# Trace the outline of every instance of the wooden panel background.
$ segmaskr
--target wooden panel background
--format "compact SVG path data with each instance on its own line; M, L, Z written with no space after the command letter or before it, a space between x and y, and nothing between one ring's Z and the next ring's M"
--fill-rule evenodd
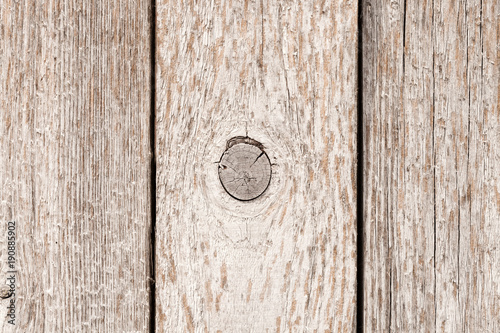
M287 331L350 332L355 331L356 279L356 155L357 99L356 89L357 3L332 1L193 1L159 0L157 15L156 148L157 166L156 329L161 332L281 332ZM257 200L240 203L225 193L218 179L217 164L229 139L238 135L247 135L263 143L273 164L273 177L269 189Z
M158 0L156 110L157 203L156 330L178 332L269 331L352 331L356 329L356 256L357 4L349 1L223 0L206 2ZM150 140L150 2L125 0L90 2L67 0L27 1L2 0L0 10L0 278L7 278L7 221L16 221L16 327L7 323L4 300L0 302L1 332L87 331L110 332L145 332L150 330ZM435 0L422 2L362 0L362 57L364 176L364 331L499 332L500 328L500 4L496 1ZM267 192L257 200L241 203L225 194L217 177L217 164L229 138L245 134L263 143L273 165L273 179Z
M0 264L2 284L7 275L7 221L15 220L17 227L17 255L16 325L12 326L2 317L1 332L144 332L149 330L149 309L150 181L150 10L148 1L111 0L97 1L51 0L46 1L2 0L0 6Z
M405 332L496 332L500 330L500 75L500 3L496 1L468 1L438 0L421 2L397 1L363 1L363 113L365 162L364 166L365 202L364 325L367 332L385 332L390 330Z

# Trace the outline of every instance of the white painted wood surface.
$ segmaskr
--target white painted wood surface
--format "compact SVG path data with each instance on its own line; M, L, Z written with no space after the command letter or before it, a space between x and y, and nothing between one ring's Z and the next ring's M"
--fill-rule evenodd
M149 2L145 1L1 0L0 6L0 281L5 284L7 266L7 222L14 220L17 226L16 259L16 325L12 326L0 317L1 332L147 332L149 328L149 304L150 170L150 40ZM1 300L2 314L6 300Z
M357 98L356 89L357 3L329 1L190 1L158 0L157 5L156 157L157 165L156 329L160 332L351 332L355 331L356 219L356 154ZM262 143L271 160L273 176L268 190L259 198L248 202L236 201L225 192L218 179L218 163L229 138L246 135Z
M466 1L441 0L429 2L391 1L363 1L363 78L365 219L364 324L366 332L500 332L500 35L500 3L496 1Z
M157 168L156 327L158 332L225 332L308 331L353 332L356 328L356 85L357 3L320 1L188 1L158 0L156 72L156 146ZM119 1L79 2L73 0L29 1L2 0L0 10L0 279L7 278L7 221L16 221L16 326L8 325L5 306L10 300L0 300L0 331L5 332L149 332L150 180L150 2ZM363 0L364 223L364 331L369 332L495 332L500 331L500 8L498 1L442 1L424 2ZM247 135L261 142L273 165L270 187L256 200L239 202L229 196L218 181L218 163L229 138Z

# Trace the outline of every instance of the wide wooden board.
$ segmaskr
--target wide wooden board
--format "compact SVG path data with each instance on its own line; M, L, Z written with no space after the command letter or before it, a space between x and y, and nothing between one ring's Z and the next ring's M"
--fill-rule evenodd
M364 325L367 332L403 331L408 332L495 332L500 330L500 51L500 4L496 1L468 1L437 0L421 3L406 1L363 1L363 112L365 208Z
M357 3L332 1L196 1L158 0L157 5L156 157L157 161L156 269L156 329L165 332L353 332L356 327L356 166L357 95L356 91L357 41ZM218 179L218 165L228 140L236 136L248 136L262 143L272 163L272 178L268 189L257 199L244 202L238 201L225 192Z
M149 330L150 202L150 39L149 2L125 0L84 1L68 0L35 1L25 0L1 0L0 6L0 278L4 284L12 269L7 264L7 230L9 221L15 221L16 243L15 266L16 274L16 304L15 325L8 324L9 316L0 318L0 332L145 332Z

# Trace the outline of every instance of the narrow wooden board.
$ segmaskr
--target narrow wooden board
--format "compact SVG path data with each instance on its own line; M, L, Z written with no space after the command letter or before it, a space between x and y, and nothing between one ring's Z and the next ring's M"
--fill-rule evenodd
M156 329L167 332L353 332L356 327L356 141L357 119L356 70L357 62L357 3L332 1L197 1L159 0L157 10L156 152L157 166ZM238 201L225 192L218 178L218 163L230 138L246 135L262 143L272 163L272 178L268 189L257 199L245 202Z
M364 325L366 331L384 331L494 332L500 330L500 75L500 6L498 2L437 0L431 2L413 3L409 1L363 1L363 110L365 165L365 206Z
M0 318L1 332L146 332L149 328L149 291L148 286L150 246L150 62L150 8L147 1L96 1L52 0L48 1L2 0L0 6L0 264L2 284L11 268L7 264L7 222L15 220L16 230L16 313L15 326L8 323L5 317Z

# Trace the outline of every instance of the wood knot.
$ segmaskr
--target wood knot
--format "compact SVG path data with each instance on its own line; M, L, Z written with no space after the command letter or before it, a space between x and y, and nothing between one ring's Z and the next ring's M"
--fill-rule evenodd
M271 164L268 155L265 153L263 145L255 140L248 137L236 137L231 139L227 142L226 149L219 162L219 169L218 167L219 178L223 187L229 195L238 200L243 201L247 201L255 199L264 193L270 184L271 176Z
M5 285L0 288L0 297L1 299L5 299L11 297L13 295L13 291L11 289L8 285Z

